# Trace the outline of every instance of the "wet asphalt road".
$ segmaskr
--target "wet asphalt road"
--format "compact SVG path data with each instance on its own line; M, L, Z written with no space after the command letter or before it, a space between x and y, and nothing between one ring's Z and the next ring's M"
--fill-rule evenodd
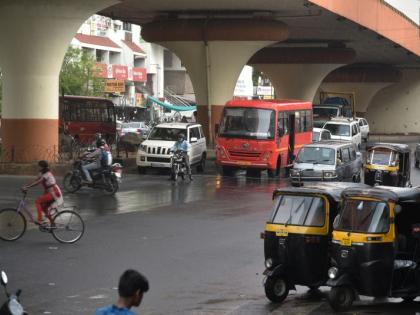
M163 175L127 175L120 191L115 197L102 196L99 192L84 190L74 195L65 195L67 205L78 205L87 225L86 233L79 243L72 245L59 245L51 236L33 229L27 232L22 239L14 243L0 242L0 267L8 272L11 290L23 289L22 300L30 314L93 314L96 307L111 303L115 300L117 279L125 268L136 268L148 276L152 290L146 294L140 314L245 314L332 314L323 297L311 297L305 294L306 288L299 287L297 293L293 292L281 307L271 304L265 299L262 287L263 255L263 242L258 238L271 207L271 193L276 187L289 184L285 179L269 180L264 176L260 179L247 179L241 175L235 178L224 178L214 175L196 176L192 184L187 182L172 183ZM396 300L386 303L382 301L369 302L365 301L356 304L351 314L413 314L420 311L420 302L408 306ZM29 178L0 176L0 208L15 205L19 195L17 188ZM420 170L412 169L412 181L414 185L420 185ZM35 190L30 196L37 196Z

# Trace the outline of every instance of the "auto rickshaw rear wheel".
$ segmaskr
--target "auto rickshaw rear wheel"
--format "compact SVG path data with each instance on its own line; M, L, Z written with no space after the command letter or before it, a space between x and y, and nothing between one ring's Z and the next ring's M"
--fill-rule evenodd
M288 295L289 291L289 288L287 283L284 278L278 277L268 277L264 285L266 297L271 301L275 303L279 303L283 302Z
M355 298L354 290L349 286L342 286L338 287L333 287L329 293L328 298L329 303L333 310L340 312L349 310L351 307Z

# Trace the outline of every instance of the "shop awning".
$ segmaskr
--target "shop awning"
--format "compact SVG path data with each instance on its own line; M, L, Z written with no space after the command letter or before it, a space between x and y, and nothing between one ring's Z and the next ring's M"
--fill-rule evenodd
M196 106L180 106L174 105L167 103L165 103L154 97L150 96L148 96L147 99L147 106L151 106L152 103L154 103L167 109L175 111L194 111L196 110Z

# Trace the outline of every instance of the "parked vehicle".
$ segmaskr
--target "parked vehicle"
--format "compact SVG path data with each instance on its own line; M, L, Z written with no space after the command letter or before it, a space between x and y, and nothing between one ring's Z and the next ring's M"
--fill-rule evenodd
M136 161L139 173L144 174L148 168L171 168L171 161L172 155L171 150L177 139L179 133L183 133L186 135L186 139L190 144L190 148L188 153L191 166L197 166L197 171L201 172L204 171L206 161L207 153L206 139L201 125L196 123L164 123L158 125L153 128L147 138L139 147Z
M326 122L332 119L333 118L339 118L344 116L344 105L337 104L335 105L328 105L314 104L313 107L313 117L314 121L313 123L314 127L318 128L322 128Z
M301 146L311 142L312 132L312 106L311 102L278 100L269 101L255 100L233 100L226 104L222 115L216 143L216 164L221 167L223 175L232 175L236 169L246 169L248 173L255 174L267 169L270 178L278 175L281 168L290 165L294 155Z
M67 96L60 97L59 102L60 124L67 133L74 137L75 140L82 144L90 144L95 138L95 134L100 133L105 138L108 144L114 143L116 138L116 121L115 108L113 103L110 99L96 97L74 96Z
M362 165L361 153L356 151L355 147L352 143L341 141L337 141L330 140L315 143L303 146L299 151L295 160L293 167L290 171L290 177L293 185L300 185L304 181L349 181L360 182L361 179Z
M146 123L142 121L133 121L129 122L121 122L117 124L118 134L119 137L123 137L125 135L129 133L134 133L143 136L147 136L150 130Z
M295 290L295 285L302 285L314 289L325 284L328 278L327 272L330 265L329 250L333 221L339 209L341 193L345 188L357 185L352 183L319 183L319 184L298 188L282 188L273 192L273 209L262 236L264 240L265 269L264 274L266 278L264 282L265 292L268 299L279 304L287 297L289 290Z
M329 130L331 133L331 138L334 140L343 140L351 142L356 145L357 149L360 150L361 146L361 134L357 120L342 118L337 118L330 121L326 122L323 128Z
M334 310L343 311L350 309L358 294L368 296L401 298L410 302L420 295L420 260L418 252L420 237L420 212L418 208L420 203L420 190L416 188L402 188L379 186L371 189L361 188L344 189L342 196L342 208L335 220L332 239L331 256L332 267L328 271L329 279L326 284L332 288L327 299Z
M367 155L366 162L364 166L364 173L365 183L369 185L381 185L407 187L411 185L410 178L411 165L410 160L411 151L408 145L404 144L384 143L375 143L367 147Z
M319 128L313 128L312 137L312 142L317 142L327 140L331 140L331 135L330 131L325 129Z
M173 152L173 155L171 161L171 178L173 181L177 181L178 177L181 177L183 181L187 175L187 170L183 154L181 151L176 151L178 152Z
M18 290L15 294L9 294L7 289L8 279L7 274L3 271L1 271L0 283L4 288L4 289L7 299L0 309L0 314L3 315L23 315L27 314L24 310L22 305L20 303L19 298L21 294L22 290Z
M65 176L63 181L63 185L65 190L70 193L74 193L81 189L83 185L90 188L102 190L105 194L110 195L114 195L119 189L119 184L121 183L122 173L122 167L120 163L115 163L109 167L104 167L100 169L92 171L92 176L93 184L83 184L83 180L85 180L83 171L82 166L84 162L80 160L73 162L73 170L68 172Z
M360 118L356 117L357 122L358 121L362 139L363 141L367 142L369 137L370 129L369 125L366 119L364 118Z

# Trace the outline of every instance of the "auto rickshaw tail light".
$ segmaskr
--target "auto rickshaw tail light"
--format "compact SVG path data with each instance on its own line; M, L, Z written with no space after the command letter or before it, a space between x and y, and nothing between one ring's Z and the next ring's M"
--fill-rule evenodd
M305 236L305 241L306 243L315 244L319 244L320 242L320 237L318 236Z

